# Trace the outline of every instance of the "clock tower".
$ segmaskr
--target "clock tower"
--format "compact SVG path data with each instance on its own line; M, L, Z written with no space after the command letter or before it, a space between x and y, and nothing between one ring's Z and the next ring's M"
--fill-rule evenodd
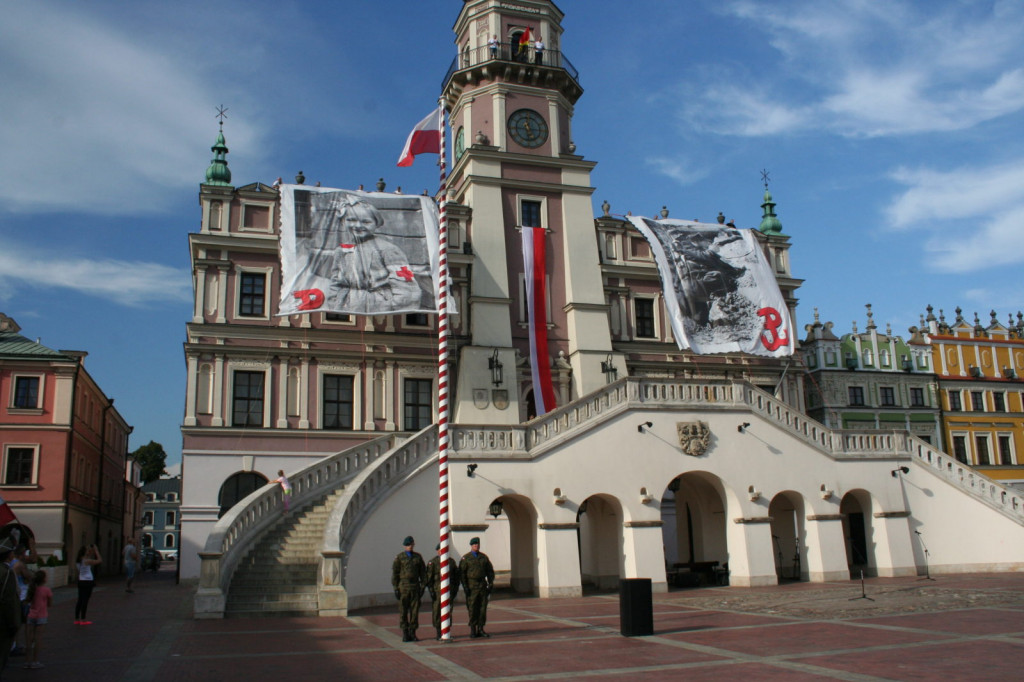
M468 334L458 352L458 377L455 421L465 423L517 423L534 416L521 227L543 227L546 253L547 337L549 356L537 361L549 363L558 406L605 385L601 365L612 351L606 302L602 282L591 197L590 172L596 164L577 155L571 128L574 106L582 94L578 73L562 49L562 12L550 0L465 0L455 26L457 56L445 79L443 96L453 134L454 159L449 180L449 237L452 249L473 255L468 265L470 296L467 305ZM499 364L505 372L487 372Z

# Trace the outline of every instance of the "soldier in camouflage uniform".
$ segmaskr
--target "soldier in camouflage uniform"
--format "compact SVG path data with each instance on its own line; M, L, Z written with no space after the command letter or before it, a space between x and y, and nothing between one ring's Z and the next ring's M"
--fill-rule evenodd
M492 592L494 581L494 572L492 564L487 555L479 551L480 540L477 536L470 540L471 551L463 556L459 569L461 579L467 598L471 638L491 636L483 630L486 623L486 615L488 596Z
M426 583L433 602L432 606L433 624L437 633L436 640L441 640L442 636L441 621L441 560L442 552L439 543L436 547L437 555L427 563L426 578ZM453 604L458 592L459 584L459 570L454 557L450 557L448 562L449 576L449 603Z
M415 633L417 628L420 602L426 583L426 568L422 556L414 550L414 539L409 535L403 542L404 550L396 556L393 562L392 573L392 583L396 599L400 601L400 623L403 633L403 642L418 641Z

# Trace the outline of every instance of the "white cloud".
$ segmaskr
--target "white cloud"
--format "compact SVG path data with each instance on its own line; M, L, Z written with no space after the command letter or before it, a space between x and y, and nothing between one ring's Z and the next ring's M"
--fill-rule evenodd
M55 288L68 289L130 307L142 306L162 302L191 301L191 281L187 272L156 263L139 262L104 259L69 258L53 255L41 250L28 249L8 242L0 244L0 292L6 292L9 297L28 288L46 290Z
M957 229L945 230L943 235L930 239L926 247L932 255L932 267L944 272L963 273L981 271L1024 262L1024 205L1019 205L998 216L993 217L983 216L962 225Z
M709 174L707 168L693 168L691 165L677 159L661 158L652 158L645 159L646 164L657 172L674 180L684 186L692 184L704 178Z
M821 131L852 137L874 137L969 129L977 124L1024 110L1024 72L1018 66L1024 59L1024 3L998 2L990 9L959 2L930 2L923 5L899 0L883 3L867 0L806 1L762 3L744 0L727 5L724 12L765 30L769 42L781 55L783 62L764 65L755 73L725 66L689 72L690 83L676 100L687 124L718 133L754 137L785 133Z
M215 106L221 100L210 83L204 83L186 61L192 56L163 51L143 34L113 27L76 4L59 6L42 1L30 3L4 3L4 21L0 23L0 100L4 122L0 129L0 146L4 151L4 163L0 173L0 198L6 210L19 212L77 210L107 214L130 213L160 209L168 189L198 185L205 169L203 150L211 145L216 134ZM235 143L248 145L256 133L242 121L232 123L231 136Z
M985 168L965 168L949 171L937 171L926 168L913 169L899 168L890 175L893 180L908 188L886 208L887 218L893 227L900 228L917 227L938 221L958 221L974 219L983 216L991 216L993 220L1011 213L1024 204L1024 161ZM1020 230L1024 235L1024 224Z

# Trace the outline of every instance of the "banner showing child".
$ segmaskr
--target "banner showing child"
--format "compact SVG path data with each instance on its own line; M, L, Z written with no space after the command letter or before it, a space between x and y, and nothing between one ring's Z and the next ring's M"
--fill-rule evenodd
M288 315L315 312L368 315L426 312L436 312L436 281L439 223L437 209L430 197L365 192L293 185L281 185L281 238L282 287L278 315Z

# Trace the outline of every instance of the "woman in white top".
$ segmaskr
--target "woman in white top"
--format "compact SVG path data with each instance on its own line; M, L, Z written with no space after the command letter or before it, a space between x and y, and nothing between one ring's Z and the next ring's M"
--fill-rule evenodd
M285 514L290 511L290 500L292 493L292 486L285 475L283 470L278 470L279 478L275 479L275 482L280 484L283 492L282 495Z
M76 561L78 576L78 598L75 608L75 625L90 625L93 623L87 620L87 608L95 583L95 579L92 568L102 563L98 547L93 544L79 550Z

